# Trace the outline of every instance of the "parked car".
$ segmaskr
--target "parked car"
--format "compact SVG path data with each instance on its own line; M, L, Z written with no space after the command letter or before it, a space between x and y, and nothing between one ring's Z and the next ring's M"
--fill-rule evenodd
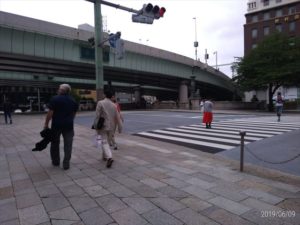
M82 111L89 110L93 110L95 109L95 105L96 105L94 101L92 100L80 100L79 103L79 110Z

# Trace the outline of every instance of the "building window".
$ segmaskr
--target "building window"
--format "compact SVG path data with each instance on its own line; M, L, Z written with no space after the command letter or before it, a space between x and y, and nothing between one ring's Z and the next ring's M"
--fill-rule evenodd
M251 10L256 8L256 2L250 2L252 3L248 3L248 10Z
M282 15L282 11L283 10L280 9L276 10L276 14L275 12L276 17L281 17Z
M296 7L294 6L290 7L289 6L288 13L289 15L297 13L296 12Z
M252 38L257 38L258 34L258 33L257 29L252 29Z
M270 13L269 12L265 12L263 16L264 20L266 20L270 19Z
M270 31L270 29L267 25L265 28L264 26L264 36L265 36L269 35Z
M258 16L257 15L253 15L252 18L251 22L252 21L253 22L257 22L258 20Z
M275 27L278 32L282 32L282 25L281 24L277 24Z
M255 49L257 46L257 44L252 44L251 48L252 46L252 49Z
M289 23L289 30L290 32L294 32L295 30L295 24L296 26L295 21L293 21Z
M276 0L276 3L281 3L283 1L281 0Z
M269 4L269 0L263 0L263 2L264 6L268 6Z

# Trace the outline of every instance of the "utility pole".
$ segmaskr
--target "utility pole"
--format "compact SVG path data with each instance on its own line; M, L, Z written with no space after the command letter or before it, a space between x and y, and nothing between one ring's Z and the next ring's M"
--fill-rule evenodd
M212 53L216 55L216 70L218 70L218 52L216 51Z
M198 60L197 51L198 44L197 37L197 26L196 17L192 18L195 20L195 40L194 44L195 50L195 60L197 61Z

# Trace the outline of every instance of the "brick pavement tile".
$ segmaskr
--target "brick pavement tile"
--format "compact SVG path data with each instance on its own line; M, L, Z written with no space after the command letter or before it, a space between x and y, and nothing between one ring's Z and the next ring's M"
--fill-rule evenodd
M271 187L265 184L260 183L250 180L242 180L238 182L237 183L237 184L245 188L245 189L254 188L259 190L268 192L269 191L272 189Z
M17 220L13 220L0 223L2 224L0 225L20 225L20 223L18 219Z
M139 186L132 187L131 190L143 197L147 198L156 197L161 197L165 196L161 193L150 187L146 185L143 184Z
M196 212L191 209L187 208L184 209L179 211L173 214L175 217L184 222L185 225L205 225L209 224L212 225L213 223L217 225L218 224L205 216L202 215Z
M51 174L50 177L51 180L56 184L64 183L65 182L73 180L67 175L62 173L61 173L60 169L59 169L60 173ZM59 168L54 168L54 169L58 169Z
M123 198L122 201L123 201L132 208L139 214L142 214L149 211L157 208L154 204L147 200L147 199L139 197L130 197L128 198Z
M192 178L192 176L181 172L175 171L168 173L169 176L180 180L183 181L185 181Z
M91 179L92 178L86 177L85 178L75 179L74 182L80 186L83 187L93 186L96 185L96 182Z
M36 187L37 192L39 193L40 197L51 197L49 196L54 195L60 193L60 191L54 184L50 184L48 185Z
M184 198L190 196L190 194L181 190L177 188L175 188L171 186L167 186L165 187L164 187L156 189L156 190L165 195L171 198Z
M60 194L53 195L50 197L42 198L42 201L47 212L54 211L64 208L65 208L70 205L68 201L63 195L59 193Z
M212 176L209 175L204 173L199 172L195 174L193 174L193 177L200 179L207 182L213 183L218 181L218 179L216 177Z
M52 219L51 221L51 225L74 225L74 221L66 220L58 220Z
M145 178L147 179L140 180L140 182L150 186L151 187L155 189L167 186L168 185L157 180L150 178Z
M300 192L300 187L298 186L293 185L277 181L269 180L264 180L264 183L270 186L280 189L294 193Z
M108 188L120 185L115 181L107 176L101 174L101 175L94 177L93 178L94 181L98 184L105 188Z
M49 185L53 184L53 181L49 179L45 180L36 182L33 183L35 187L37 187Z
M0 224L5 221L17 219L18 217L18 213L15 202L13 201L6 202L8 203L4 203L0 205Z
M0 179L0 188L7 187L8 186L12 186L12 183L10 178L4 178Z
M156 210L153 210L143 214L143 217L153 225L183 225L183 222L179 220L173 216L159 209L154 209Z
M113 179L115 180L119 183L125 186L130 188L131 187L137 186L141 185L141 183L137 181L136 180L124 175L116 177Z
M209 189L216 186L216 184L214 183L209 182L202 180L198 178L193 177L193 178L186 180L186 182L190 184L199 186L200 187L205 190Z
M21 180L13 181L13 187L15 196L16 195L28 193L31 193L35 191L34 188L32 181L29 179L24 179L26 180Z
M219 196L208 200L208 202L209 202L219 207L224 209L237 215L240 215L250 210L251 210L251 208L243 205L237 202L230 200Z
M255 225L255 223L253 223L236 215L225 210L215 207L217 208L212 208L212 210L206 214L206 216L219 223L223 225Z
M120 185L116 185L118 186L115 186L108 188L108 191L112 193L118 197L129 197L135 195L136 193L130 190L130 189Z
M236 201L240 201L245 199L248 198L248 195L241 193L237 192L236 190L232 190L227 188L223 186L216 186L218 187L210 188L209 191L214 193L218 195L220 195L231 200Z
M71 185L60 187L59 188L63 193L66 197L70 197L74 196L81 195L84 193L83 189L77 185L73 184L75 185Z
M113 219L100 208L97 207L97 208L90 209L79 214L79 215L82 220L84 225L106 225L111 223L114 222ZM99 219L100 218L102 219Z
M21 195L16 196L17 208L19 209L26 208L32 206L41 204L41 200L38 194L39 193L34 192L32 193Z
M55 211L49 212L49 215L52 221L54 219L61 220L65 220L76 221L80 221L80 219L77 214L72 207L65 207L67 208L60 209Z
M178 201L175 200L170 198L163 197L161 198L150 198L149 200L154 204L165 211L172 214L173 213L182 209L186 208L186 206Z
M182 188L182 190L195 196L203 200L207 200L215 197L217 195L206 190L201 189L200 187L195 185L191 185L191 186L184 188Z
M11 177L12 181L22 180L27 179L29 179L29 175L25 172L19 172L21 173L17 173L11 174Z
M45 172L37 172L39 173L34 172L36 173L32 173L30 174L30 178L31 178L33 182L37 182L44 181L49 179L49 175Z
M285 199L276 196L269 193L254 189L250 188L243 191L243 193L254 198L264 201L271 204L276 204L280 202Z
M169 172L169 170L165 170L168 172L166 173L167 172L163 172L155 170L156 169L160 169L158 168L154 168L150 171L145 172L146 175L151 177L151 178L159 180L162 179L169 178L169 175L166 174Z
M174 171L186 174L192 174L197 172L198 171L194 170L183 167L172 164L168 164L164 165L164 167L174 170Z
M106 195L102 197L96 199L96 201L106 212L110 214L119 210L124 209L129 207L125 204L118 198L113 195Z
M190 208L194 210L195 211L199 212L212 206L213 205L209 203L200 199L193 197L186 197L188 198L181 199L180 202Z
M4 187L0 188L0 200L4 199L8 199L14 196L13 190L12 186L6 186L8 187Z
M84 190L93 198L100 197L105 195L110 194L110 192L99 185L97 185L93 186L85 187Z
M142 217L138 214L132 209L131 208L127 208L113 213L111 215L114 220L120 225L145 225L149 223Z
M183 181L176 178L168 178L166 179L162 179L161 181L175 187L176 188L181 188L186 187L191 185Z
M68 199L75 210L78 213L82 212L89 209L94 208L98 206L95 200L91 198L88 196L80 196L76 197L72 197Z
M286 199L277 205L277 206L282 208L286 210L293 210L297 212L299 215L300 213L300 198L289 198L291 199Z
M250 198L252 197L248 198L240 202L242 204L258 210L283 210L280 207L272 205L267 203L254 198Z
M49 220L49 218L42 204L38 205L37 205L26 208L20 209L18 210L19 214L19 217L21 225L34 225L46 222L50 221Z

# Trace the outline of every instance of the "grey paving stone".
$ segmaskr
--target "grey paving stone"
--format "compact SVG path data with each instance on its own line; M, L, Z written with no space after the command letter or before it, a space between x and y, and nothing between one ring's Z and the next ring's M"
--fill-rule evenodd
M34 205L38 205L42 203L41 202L39 195L35 192L32 193L21 195L16 196L17 208L20 209L29 207Z
M14 193L15 195L19 195L29 193L35 192L35 191L32 181L29 179L24 179L26 180L21 180L13 181L13 185Z
M181 188L186 187L191 185L183 181L176 178L165 178L167 179L162 179L161 181L177 188Z
M163 197L161 198L150 198L149 200L157 206L162 209L171 214L182 209L186 208L186 206L175 200L170 198Z
M253 225L255 224L251 222L238 216L223 209L215 208L214 209L210 211L207 215L208 217L222 225Z
M139 197L132 197L128 198L123 198L122 201L123 201L132 208L139 214L142 214L149 211L154 209L157 208L154 204L147 200L147 199Z
M54 211L64 208L65 208L70 205L68 201L63 195L59 194L49 197L45 198L42 198L42 201L44 205L47 212Z
M201 189L199 186L193 185L190 186L185 188L182 188L182 190L193 195L194 195L199 198L203 200L205 200L210 199L215 197L216 195L208 191Z
M96 185L94 186L85 187L84 190L93 198L95 198L100 197L111 193L99 185Z
M137 181L136 180L131 178L127 176L121 176L114 178L118 183L125 185L125 186L130 188L131 187L137 186L141 185L141 183Z
M184 223L182 222L171 215L167 213L166 213L159 209L154 209L156 210L153 210L143 214L144 218L152 224L150 225L181 225Z
M200 199L193 197L189 197L187 198L181 199L180 202L190 208L194 210L195 211L199 212L203 210L212 206L213 205L209 203Z
M116 222L120 225L146 225L147 223L147 221L133 210L129 208L128 208L112 213L111 215Z
M38 205L37 205L22 209L20 209L18 210L19 214L20 224L23 225L34 225L42 223L49 222L49 218L42 204Z
M112 195L107 195L96 199L97 203L108 213L112 213L114 212L128 207L127 205L122 202L119 198L115 197Z
M143 185L142 183L142 185L134 187L131 188L131 190L135 192L136 193L137 193L143 197L149 198L154 197L160 197L164 196L163 194L150 187L146 185Z
M1 222L1 225L20 225L20 223L18 219L17 220L13 220L4 222Z
M250 197L251 198L248 198L240 202L242 204L258 210L282 210L281 208L267 203Z
M51 185L40 186L36 188L37 192L39 193L40 197L48 197L52 195L54 195L60 193L59 189L53 184L49 184Z
M140 182L150 186L150 187L155 188L153 189L164 187L168 185L157 180L150 178L145 178L147 179L140 180Z
M120 185L117 182L110 178L104 175L100 175L100 176L93 177L93 180L98 184L105 188L108 188Z
M258 190L250 188L251 189L244 190L243 193L254 198L264 201L271 204L276 204L284 200L284 199L268 193Z
M167 186L165 187L159 188L156 190L171 198L184 198L190 196L190 194L181 190L177 188L175 188L171 186Z
M237 202L230 200L219 196L208 200L209 202L222 208L237 215L240 215L250 210L251 210L251 208L243 205Z
M57 220L53 219L52 221L51 219L51 225L74 225L74 221L66 220Z
M21 173L11 174L11 177L12 181L22 180L27 179L29 179L29 175L28 174L24 172L19 172Z
M68 199L73 207L77 213L80 212L86 211L86 210L97 207L98 206L94 199L91 198L87 196L79 196L77 197L72 197Z
M37 182L44 181L49 179L49 175L45 172L39 172L33 171L35 172L30 174L30 178L31 178L33 182Z
M9 187L4 187L0 188L0 200L4 199L8 199L14 196L13 190L12 186L7 186Z
M136 193L130 190L130 189L120 185L116 185L118 186L115 186L108 188L108 191L114 194L119 197L129 197L135 195Z
M80 217L85 225L106 225L111 223L114 222L113 219L100 208L97 207L97 208L90 209L79 214ZM99 219L100 218L102 219Z
M281 182L270 180L263 180L263 184L264 183L267 185L280 189L294 193L300 192L300 187L293 185Z
M66 186L60 187L60 189L64 194L66 197L70 197L74 196L81 195L84 193L83 189L77 185L70 185Z
M170 165L164 165L164 167L168 168L181 173L188 174L192 174L197 172L197 171L183 167L178 166L173 164L168 164Z
M91 179L92 178L86 177L84 178L82 178L74 180L74 182L78 184L79 186L83 187L87 187L96 185L96 182Z
M213 221L202 215L196 212L191 209L187 208L184 209L179 211L172 215L184 222L185 225L202 225L211 224Z
M15 202L14 201L10 201L5 204L4 203L0 205L0 224L5 221L17 219L18 217L18 213Z
M12 183L10 178L4 178L0 179L0 188L7 187L8 186L12 186Z
M209 191L214 193L218 195L220 195L231 200L236 201L240 201L245 199L248 198L248 195L241 193L235 190L228 189L227 187L221 186L216 186L218 187L210 188Z
M81 220L80 219L77 214L72 207L67 207L65 208L50 212L49 215L51 219L62 220L77 221Z
M200 187L205 190L209 189L216 186L216 184L215 183L211 183L200 179L198 178L193 177L193 178L186 180L186 182L192 184L192 185L196 185Z

